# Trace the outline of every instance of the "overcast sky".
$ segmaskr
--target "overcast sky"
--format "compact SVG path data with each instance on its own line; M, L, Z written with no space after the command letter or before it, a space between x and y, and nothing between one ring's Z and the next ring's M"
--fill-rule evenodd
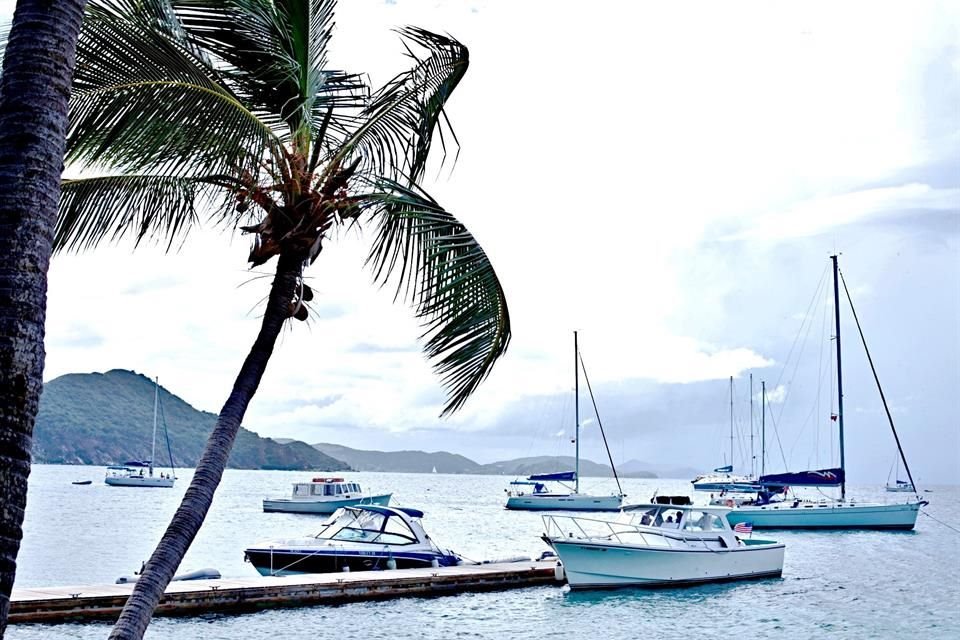
M262 435L334 442L357 448L449 450L482 462L526 455L572 454L572 330L580 330L581 348L615 458L707 469L729 459L729 376L735 376L737 422L748 425L748 374L767 381L780 444L768 459L775 470L836 462L835 425L831 423L829 338L822 305L809 333L801 325L832 253L837 251L915 477L922 483L953 482L960 457L960 32L960 10L955 3L668 3L442 2L341 2L332 47L333 67L368 72L377 86L407 65L394 28L410 24L453 34L471 49L471 67L448 109L462 147L455 167L438 173L427 189L470 228L491 257L508 295L513 328L511 348L463 411L441 422L442 388L421 354L413 314L372 283L362 264L369 235L352 234L328 245L307 275L319 295L311 321L286 330L244 424ZM175 255L127 244L79 256L58 256L51 266L45 377L122 368L147 374L201 410L218 411L257 332L270 270L246 270L247 240L240 236L197 234ZM894 461L895 446L849 314L843 328L848 473L854 483L883 483ZM581 437L588 458L603 460L595 424ZM4 16L14 3L0 0Z

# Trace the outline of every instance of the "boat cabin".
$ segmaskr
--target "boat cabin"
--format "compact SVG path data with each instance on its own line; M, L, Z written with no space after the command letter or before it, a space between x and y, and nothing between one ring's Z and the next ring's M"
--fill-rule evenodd
M730 531L731 528L724 515L730 510L722 507L697 507L690 505L649 504L624 507L621 518L621 522L635 525L673 529L679 529L686 532L717 532Z
M362 493L358 483L345 481L343 478L334 478L316 477L310 482L293 483L293 489L292 494L293 498L338 497L348 498L355 494Z

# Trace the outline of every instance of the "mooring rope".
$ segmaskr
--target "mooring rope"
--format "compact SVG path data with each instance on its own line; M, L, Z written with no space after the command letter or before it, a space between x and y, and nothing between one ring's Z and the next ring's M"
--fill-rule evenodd
M933 520L959 534L960 534L960 529L956 528L955 527L940 520L930 514L921 508L920 512Z

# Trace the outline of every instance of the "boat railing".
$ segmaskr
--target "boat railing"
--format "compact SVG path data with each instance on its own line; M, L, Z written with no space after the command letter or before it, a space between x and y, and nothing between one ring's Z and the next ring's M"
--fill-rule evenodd
M632 537L639 536L640 544L647 546L665 546L669 548L687 548L691 545L702 545L704 549L713 552L725 552L730 550L720 531L716 531L716 536L689 536L679 529L661 529L660 527L571 516L543 515L547 538L556 537L574 539L608 540L623 544L637 544L636 539L626 540L621 536L628 534ZM721 548L710 547L710 541L716 541ZM652 545L648 536L656 541ZM567 528L562 525L563 521L568 523Z
M648 546L664 546L651 544L647 536L665 541L668 547L674 546L670 536L667 531L662 531L640 525L579 517L569 516L543 515L547 537L558 537L580 539L604 539L615 541L620 544L628 544L635 541L625 541L621 536L625 534L638 535L642 544ZM596 530L589 531L584 527L584 523L591 523L586 526L596 525ZM560 523L567 520L569 526L565 527Z

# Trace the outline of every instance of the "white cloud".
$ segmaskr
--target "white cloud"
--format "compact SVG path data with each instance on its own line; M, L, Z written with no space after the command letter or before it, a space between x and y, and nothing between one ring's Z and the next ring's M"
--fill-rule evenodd
M336 67L367 72L379 84L407 65L395 27L412 24L451 33L471 47L471 67L450 105L449 114L462 146L454 172L442 171L427 189L465 222L489 253L507 291L515 337L509 352L464 410L445 424L467 435L496 427L511 403L532 395L566 392L570 386L570 331L579 329L584 357L594 386L625 380L665 383L720 379L772 365L779 326L756 336L736 331L746 318L766 313L786 318L807 299L794 293L796 273L780 264L783 245L836 228L896 217L911 209L945 212L958 210L960 184L935 188L917 178L895 179L950 152L949 135L929 135L927 114L936 107L949 114L948 97L923 93L928 65L946 54L955 69L958 11L954 5L704 3L691 7L660 3L601 3L571 12L546 1L517 3L399 0L394 3L339 3L331 62ZM46 378L70 372L130 368L155 376L200 409L218 410L258 329L258 304L267 291L268 277L248 282L245 240L201 232L176 255L127 246L54 259L50 276ZM308 275L318 294L318 314L284 332L246 420L266 435L293 435L354 424L389 435L434 427L443 402L440 384L415 348L420 331L409 309L392 303L392 292L375 289L363 268L363 240L353 236L329 244ZM724 308L723 302L748 288L747 278L770 271L780 299L761 291L750 308ZM717 229L726 229L739 255L712 254L704 247ZM954 267L939 265L948 282L960 281ZM382 353L354 348L356 344L390 346ZM0 18L13 12L11 0L0 0ZM771 306L786 297L797 301L790 309ZM351 432L339 431L340 441L350 446ZM958 318L947 315L943 326L957 326ZM101 336L99 346L80 338ZM867 277L860 287L879 288ZM779 386L767 394L776 403Z

